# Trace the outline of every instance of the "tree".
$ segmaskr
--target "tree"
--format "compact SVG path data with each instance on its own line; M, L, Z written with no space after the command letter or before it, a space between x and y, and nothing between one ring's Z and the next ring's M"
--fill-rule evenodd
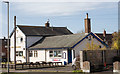
M119 32L115 32L111 35L113 35L112 41L112 44L111 49L120 49L120 30Z
M96 45L92 39L91 41L86 44L86 48L83 49L86 50L96 50L101 49L102 50L107 49L105 47L101 48L100 47L97 43Z

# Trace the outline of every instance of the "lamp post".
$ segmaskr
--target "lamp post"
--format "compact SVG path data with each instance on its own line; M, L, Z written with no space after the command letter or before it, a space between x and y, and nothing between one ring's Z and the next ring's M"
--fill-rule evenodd
M8 59L7 58L8 61L8 74L9 72L9 59L10 61L9 56L9 45L10 47L9 42L9 2L7 1L2 1L7 4L8 8L7 10L8 12L8 40L7 45L8 53L7 51L8 57L7 55Z

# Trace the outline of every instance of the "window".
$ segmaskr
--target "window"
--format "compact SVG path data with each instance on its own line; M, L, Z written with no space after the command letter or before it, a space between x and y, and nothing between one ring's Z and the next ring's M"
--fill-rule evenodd
M23 42L23 38L21 37L17 37L17 43L19 43Z
M29 51L29 57L32 57L33 56L33 52L31 51Z
M38 57L38 52L36 51L34 51L34 57Z
M16 51L16 56L23 56L23 51Z
M55 51L51 50L53 51L49 51L49 56L52 57L62 57L62 51L58 50L53 50Z
M22 49L25 50L25 48Z
M49 51L50 57L53 57L53 51Z
M23 51L19 51L19 56L23 56Z
M16 52L16 56L19 56L19 54L17 50Z
M65 52L63 53L62 54L62 58L66 59L66 52Z
M22 36L20 39L21 43L23 40Z

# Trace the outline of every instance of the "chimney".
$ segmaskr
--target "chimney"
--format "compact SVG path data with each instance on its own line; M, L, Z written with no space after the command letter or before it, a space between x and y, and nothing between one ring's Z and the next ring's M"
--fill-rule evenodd
M106 35L106 31L104 30L103 35L104 39Z
M7 37L4 37L4 41L6 38Z
M91 31L91 25L90 18L88 18L88 13L86 13L86 18L84 19L85 23L85 33L90 33Z
M45 22L45 27L50 27L49 18L46 24Z

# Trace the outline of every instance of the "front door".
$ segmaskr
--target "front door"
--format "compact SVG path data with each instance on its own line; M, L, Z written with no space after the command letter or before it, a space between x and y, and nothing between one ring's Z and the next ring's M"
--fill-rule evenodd
M68 50L68 63L72 63L72 50Z

